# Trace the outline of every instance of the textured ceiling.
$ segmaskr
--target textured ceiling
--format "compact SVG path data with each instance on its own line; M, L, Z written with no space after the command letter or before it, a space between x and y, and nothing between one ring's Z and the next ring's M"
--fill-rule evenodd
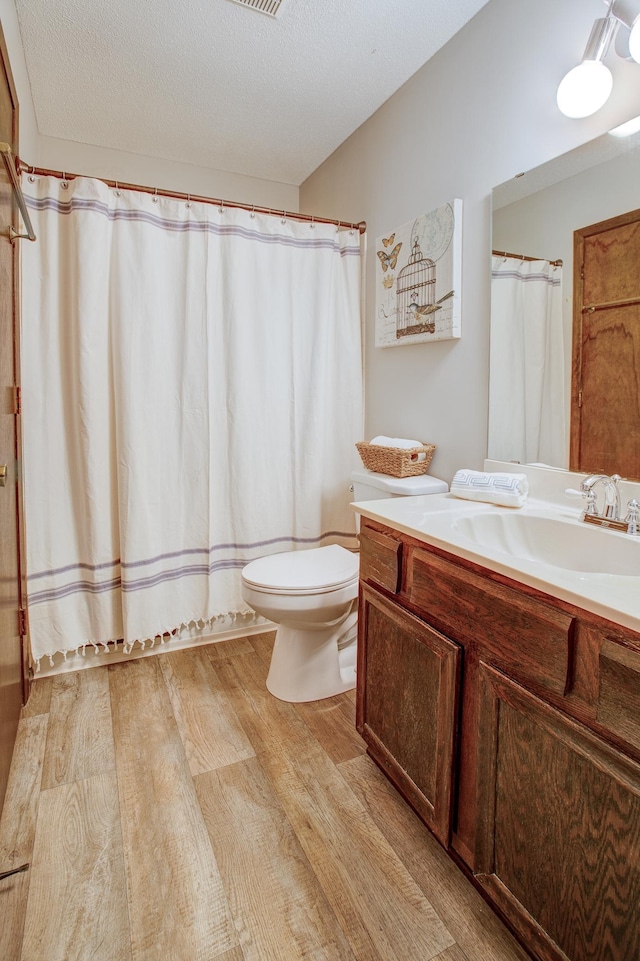
M297 186L487 2L483 0L285 0L276 19L226 0L15 0L40 134L206 166Z

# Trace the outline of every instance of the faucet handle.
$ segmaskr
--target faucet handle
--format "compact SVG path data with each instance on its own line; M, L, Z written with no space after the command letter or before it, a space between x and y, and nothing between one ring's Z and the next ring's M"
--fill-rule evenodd
M632 535L640 535L640 505L635 498L628 502L627 509L627 514L624 520L627 525L627 532Z
M598 512L596 504L596 495L594 489L587 489L579 490L572 488L567 488L564 493L567 495L575 495L580 496L586 499L586 506L582 516L588 515L591 516L597 516Z

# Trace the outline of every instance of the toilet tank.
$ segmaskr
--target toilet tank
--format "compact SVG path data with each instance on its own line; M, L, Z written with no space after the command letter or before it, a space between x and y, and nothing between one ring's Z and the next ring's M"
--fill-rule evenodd
M449 488L446 482L428 474L400 478L380 473L369 471L363 468L352 472L353 500L356 502L411 495L420 495L447 492Z

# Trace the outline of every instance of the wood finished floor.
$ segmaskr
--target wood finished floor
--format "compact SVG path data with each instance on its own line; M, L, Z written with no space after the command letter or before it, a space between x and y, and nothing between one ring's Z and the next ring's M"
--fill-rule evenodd
M354 727L354 693L310 704L286 704L267 694L265 682L273 634L254 636L38 680L21 719L0 832L0 871L30 860L31 870L0 882L0 958L4 961L214 961L526 961L526 956L365 753Z

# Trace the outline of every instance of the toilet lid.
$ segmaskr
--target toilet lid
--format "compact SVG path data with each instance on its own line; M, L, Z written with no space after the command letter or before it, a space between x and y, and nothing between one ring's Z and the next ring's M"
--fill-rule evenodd
M280 553L257 559L249 563L242 571L242 578L245 583L257 589L294 593L317 593L339 588L351 582L358 577L359 566L358 555L353 553L338 545L331 545L325 547Z

